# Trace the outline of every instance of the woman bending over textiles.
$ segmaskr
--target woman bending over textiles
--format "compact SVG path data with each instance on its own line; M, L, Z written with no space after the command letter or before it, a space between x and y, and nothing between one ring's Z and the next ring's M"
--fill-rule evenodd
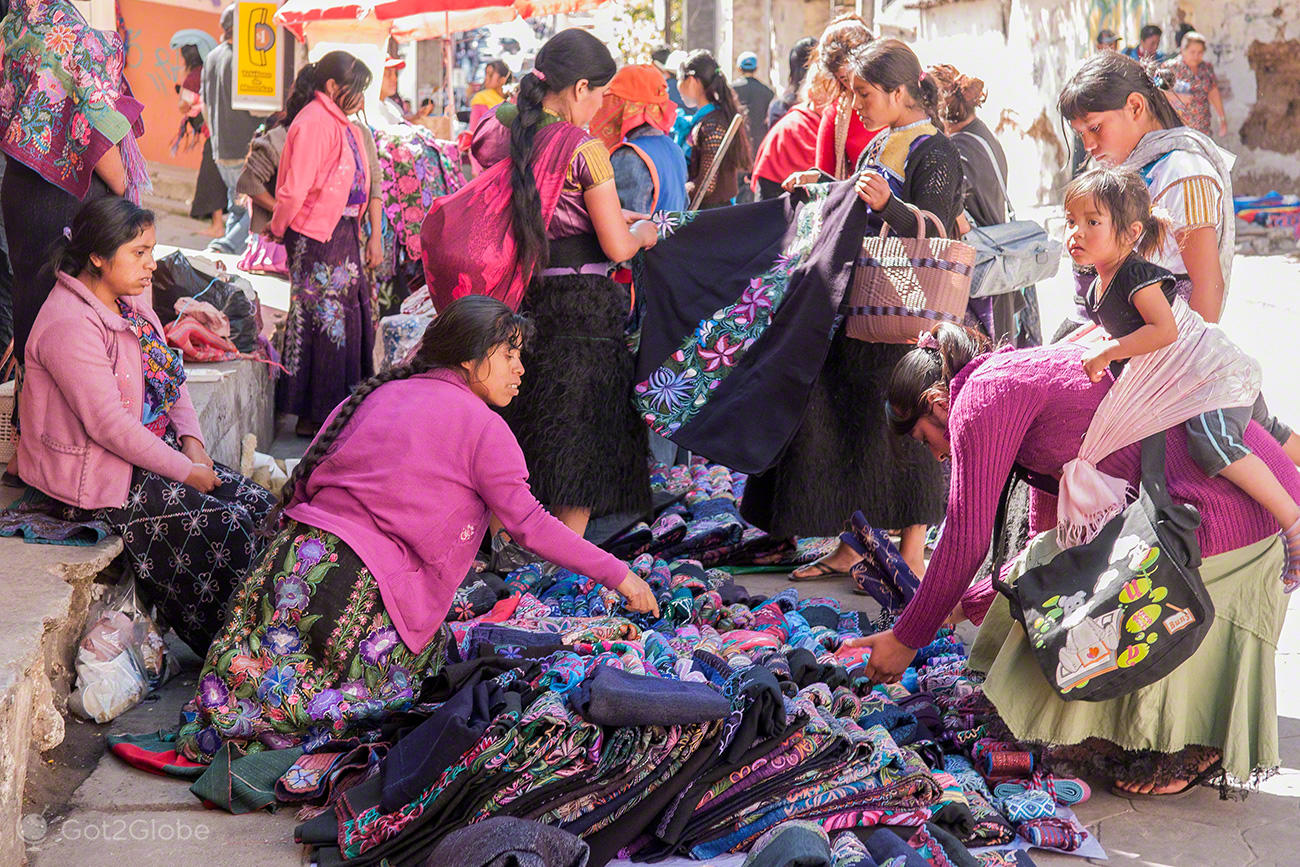
M294 747L318 736L347 737L411 705L423 679L438 672L446 660L449 632L443 624L454 593L468 572L492 514L529 550L621 593L631 611L658 613L653 593L622 561L586 542L549 514L531 494L523 453L505 421L493 410L514 400L524 372L519 356L533 325L498 300L472 294L453 301L432 321L412 362L370 379L334 411L286 486L282 497L284 522L266 554L232 598L228 621L208 652L194 700L187 706L177 749L192 760L207 761L228 741L245 750Z

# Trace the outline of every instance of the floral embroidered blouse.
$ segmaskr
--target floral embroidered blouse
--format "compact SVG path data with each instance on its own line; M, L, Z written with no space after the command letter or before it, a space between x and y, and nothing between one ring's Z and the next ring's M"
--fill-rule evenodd
M161 438L165 435L170 424L169 412L179 397L186 378L180 352L169 347L147 319L125 303L119 300L119 310L140 343L143 363L144 391L142 422L150 431Z

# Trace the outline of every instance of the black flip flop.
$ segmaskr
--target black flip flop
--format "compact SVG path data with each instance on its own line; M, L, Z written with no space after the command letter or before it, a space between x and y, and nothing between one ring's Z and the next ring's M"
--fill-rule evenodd
M822 570L814 574L798 577L792 572L788 575L788 580L795 583L802 583L829 580L837 578L851 578L850 572L837 571L819 560L798 569L813 568Z

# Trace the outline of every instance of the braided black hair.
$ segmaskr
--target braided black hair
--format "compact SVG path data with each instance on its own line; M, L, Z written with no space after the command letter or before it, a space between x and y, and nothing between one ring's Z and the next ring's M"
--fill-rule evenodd
M436 369L459 369L464 362L482 362L503 344L522 349L532 338L535 326L526 317L515 312L499 300L487 296L470 295L456 299L437 314L424 333L419 347L410 363L394 367L359 384L333 417L328 426L321 430L283 487L279 504L268 516L263 534L275 535L281 515L326 456L365 398L383 385Z
M926 348L917 346L901 358L892 371L886 387L886 416L895 433L905 436L910 434L919 420L930 413L932 400L950 400L950 382L970 361L994 348L992 341L982 333L954 323L939 323L929 331L936 344Z
M592 87L604 86L614 77L617 67L607 47L594 36L584 30L568 29L558 33L545 43L536 56L533 67L542 75L530 73L520 79L517 102L518 114L511 126L510 153L512 164L512 221L520 267L527 271L544 268L549 258L549 250L541 208L541 201L531 162L535 137L543 119L543 100L548 93L558 93L584 80Z
M301 110L313 100L317 87L317 75L318 65L314 63L308 63L297 73L289 93L285 100L284 107L276 124L287 127L291 125Z
M73 219L70 228L51 245L51 263L54 269L75 277L84 271L100 277L100 270L91 260L92 254L104 260L111 260L120 247L133 241L147 228L154 226L155 216L152 211L139 207L125 198L109 196L84 204Z
M912 49L900 40L889 38L874 41L850 51L848 62L855 75L889 93L896 91L899 87L905 88L912 101L924 111L938 129L943 130L944 124L940 115L940 92L938 83L933 76L925 73Z

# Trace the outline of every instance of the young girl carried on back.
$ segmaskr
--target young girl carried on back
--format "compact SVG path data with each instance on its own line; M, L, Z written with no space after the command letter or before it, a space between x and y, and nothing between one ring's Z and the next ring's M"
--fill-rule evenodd
M1265 464L1246 444L1246 428L1253 419L1268 428L1270 420L1265 401L1258 395L1259 365L1226 338L1218 328L1207 324L1174 292L1175 275L1144 258L1161 248L1168 230L1167 221L1153 213L1150 194L1138 175L1127 170L1106 168L1089 171L1075 179L1066 189L1067 248L1075 264L1095 266L1098 275L1081 299L1091 320L1104 328L1110 338L1089 348L1082 357L1083 367L1094 382L1101 380L1108 365L1118 381L1112 389L1117 400L1142 400L1148 426L1173 413L1172 424L1185 420L1190 453L1209 477L1222 475L1268 510L1283 528L1288 554L1283 586L1288 593L1300 585L1300 508ZM1119 430L1119 416L1135 416L1136 406L1107 408L1105 401L1097 414L1106 430L1095 434L1091 425L1081 455L1094 465L1106 449L1092 449L1089 440L1132 438ZM1079 516L1062 501L1063 527ZM1075 527L1096 527L1096 510L1092 510Z

